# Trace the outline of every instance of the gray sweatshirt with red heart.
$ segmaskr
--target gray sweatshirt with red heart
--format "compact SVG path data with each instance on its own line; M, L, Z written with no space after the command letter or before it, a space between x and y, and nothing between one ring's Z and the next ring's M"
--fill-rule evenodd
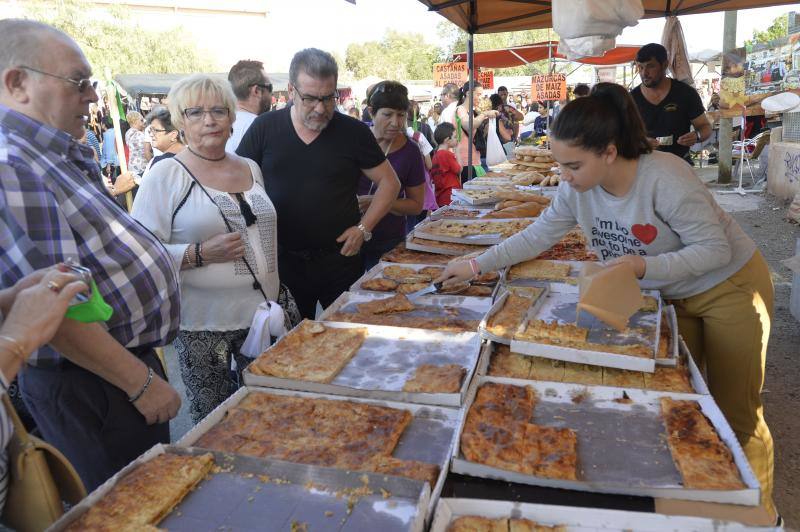
M730 215L721 209L709 191L682 159L662 151L640 156L635 183L624 197L613 196L598 186L584 192L577 192L563 181L552 203L534 223L521 232L489 250L476 259L482 272L491 271L533 258L548 249L578 224L600 259L606 261L628 254L643 256L647 265L642 286L660 290L666 299L681 299L704 292L729 278L746 264L756 250L755 244Z

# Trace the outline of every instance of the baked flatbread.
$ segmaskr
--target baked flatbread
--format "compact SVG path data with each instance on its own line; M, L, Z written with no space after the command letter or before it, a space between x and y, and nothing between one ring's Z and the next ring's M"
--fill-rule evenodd
M357 305L358 312L366 314L383 314L403 312L408 312L414 310L414 304L410 301L402 294L397 294L389 298L378 299Z
M524 279L536 279L545 280L562 281L569 277L571 266L567 263L562 263L546 260L534 259L514 265L510 268L507 275L509 280Z
M367 336L367 328L339 328L327 327L315 322L305 320L265 352L251 365L251 372L258 375L324 383L330 383L341 370L352 358L360 348ZM317 332L321 326L323 332Z
M530 379L532 364L534 357L527 356L511 352L509 347L505 345L496 345L495 350L491 358L488 370L488 375L493 376L523 379Z
M458 393L461 388L461 384L466 373L466 369L457 364L451 364L440 366L424 364L418 367L412 377L406 381L403 387L403 391L408 392L437 393Z
M437 278L444 272L444 268L440 267L433 267L430 266L421 268L418 272L420 274L428 275L432 280Z
M511 339L514 335L528 312L528 310L536 299L509 292L501 308L493 315L488 319L486 330L491 334L503 338Z
M476 516L464 516L456 518L448 527L447 532L508 532L508 519L493 519Z
M397 286L396 291L399 294L410 294L418 291L430 286L430 282L419 282L417 283L402 283Z
M368 290L384 292L391 292L396 290L398 286L397 281L391 279L379 278L374 278L363 282L361 285L361 289Z
M556 321L548 322L534 319L529 321L525 330L517 335L518 339L525 340L536 341L551 344L557 344L561 345L566 344L572 345L585 343L588 333L588 329L572 324L560 324Z
M397 280L412 276L416 274L416 271L412 268L401 266L391 265L384 268L382 272L383 277L388 279Z
M669 447L676 465L681 474L684 487L695 489L722 490L737 490L745 488L729 448L722 442L713 426L702 412L697 402L675 400L668 398L661 398L661 409L667 429Z
M214 464L214 459L211 453L195 456L164 453L138 466L118 481L112 489L66 529L72 531L99 530L155 530L155 526L173 510L198 483L204 479Z

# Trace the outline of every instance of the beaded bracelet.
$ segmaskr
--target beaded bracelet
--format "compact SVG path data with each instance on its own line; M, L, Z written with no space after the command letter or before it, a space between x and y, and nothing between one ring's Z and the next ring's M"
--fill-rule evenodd
M192 267L193 263L191 260L189 253L191 246L187 245L184 254L183 259L183 263L188 265Z
M199 242L195 243L195 266L199 268L203 265L203 262L201 254L201 244L202 243Z
M469 260L469 262L472 272L474 276L478 276L480 273L480 268L475 258Z
M128 398L129 402L132 403L136 402L146 391L149 387L152 381L154 373L152 368L148 367L148 375L146 381L143 386L138 393L133 396Z

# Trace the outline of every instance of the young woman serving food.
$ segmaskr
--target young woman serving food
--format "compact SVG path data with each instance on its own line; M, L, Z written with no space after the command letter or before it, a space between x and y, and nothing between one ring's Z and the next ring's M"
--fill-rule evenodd
M467 280L476 275L532 259L560 240L577 222L601 260L612 263L627 262L647 287L660 290L663 297L676 308L680 331L699 366L706 368L710 391L733 428L759 480L766 505L772 511L773 442L764 418L761 396L774 293L768 266L753 242L727 213L718 206L710 193L685 162L674 155L652 150L634 101L622 86L599 82L588 97L578 99L565 106L552 126L551 148L554 159L561 164L562 183L551 206L534 223L520 233L471 260L450 263L439 280Z

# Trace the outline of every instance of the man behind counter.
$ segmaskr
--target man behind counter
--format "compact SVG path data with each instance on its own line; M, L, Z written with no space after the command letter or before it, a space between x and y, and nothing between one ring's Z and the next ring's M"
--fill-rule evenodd
M666 76L668 61L667 51L661 44L649 43L638 50L636 58L637 66L642 82L631 91L646 127L648 137L654 148L685 158L691 145L705 140L712 134L712 128L704 113L705 109L699 96L695 89L684 83ZM691 126L695 127L693 131L689 131Z

